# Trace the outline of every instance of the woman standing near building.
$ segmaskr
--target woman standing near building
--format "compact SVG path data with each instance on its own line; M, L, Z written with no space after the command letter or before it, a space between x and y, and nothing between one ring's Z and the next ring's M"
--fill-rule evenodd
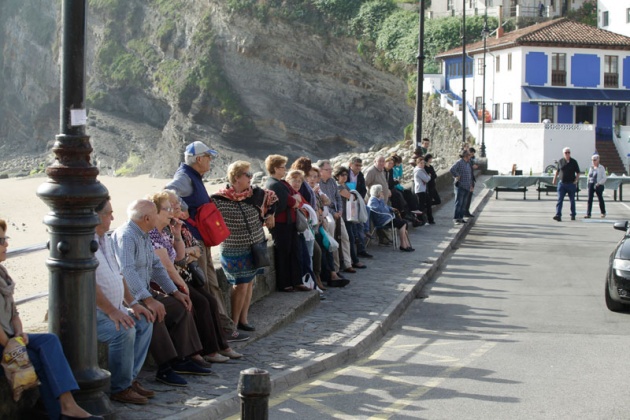
M587 213L585 218L591 218L591 214L594 195L596 194L598 199L601 214L600 218L604 218L606 215L605 203L603 197L604 185L607 178L605 166L599 164L599 155L596 154L592 156L592 164L589 169L588 176L588 194Z

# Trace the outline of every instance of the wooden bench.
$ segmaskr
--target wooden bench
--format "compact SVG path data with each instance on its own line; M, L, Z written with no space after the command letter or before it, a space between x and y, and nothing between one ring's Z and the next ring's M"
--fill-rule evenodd
M552 184L544 183L539 183L536 189L538 193L538 200L540 200L541 192L545 192L545 195L547 195L547 197L550 192L555 193L557 193L557 186ZM580 201L579 200L579 192L582 190L578 187L576 191L576 200Z
M523 194L523 200L526 200L526 197L527 187L523 186L524 187L514 187L516 188L508 187L502 187L498 186L494 188L495 194L495 199L498 199L498 196L499 192L522 192Z

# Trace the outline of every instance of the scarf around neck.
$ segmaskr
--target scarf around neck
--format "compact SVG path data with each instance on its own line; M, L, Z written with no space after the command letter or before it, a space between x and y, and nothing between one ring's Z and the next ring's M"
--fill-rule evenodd
M13 309L14 300L13 297L15 284L9 275L7 270L4 266L0 265L0 294L4 297L5 303L5 311L10 313Z

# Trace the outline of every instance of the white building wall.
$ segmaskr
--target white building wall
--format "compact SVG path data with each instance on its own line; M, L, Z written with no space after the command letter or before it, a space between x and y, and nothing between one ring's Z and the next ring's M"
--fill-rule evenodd
M630 126L621 126L620 129L620 138L613 134L613 140L614 142L620 157L625 166L628 170L628 173L630 173Z
M624 0L598 0L597 11L598 27L603 29L623 35L630 36L630 24L629 19L630 1ZM608 13L608 26L603 26L603 14L607 11Z
M621 88L621 77L624 71L624 58L630 55L629 51L570 48L536 47L515 47L486 54L486 109L492 113L494 119L493 107L495 103L501 104L501 115L499 120L492 120L495 124L516 123L521 122L520 103L529 99L524 95L521 87L526 85L525 58L528 52L543 52L549 57L547 67L547 82L544 86L551 87L551 75L552 71L550 58L552 53L566 53L567 88L575 87L571 82L572 73L571 60L575 54L594 54L600 57L600 74L599 89L604 88L604 55L617 55L619 58L618 62ZM483 81L483 76L478 74L478 58L483 58L483 53L478 53L472 56L475 64L472 83L467 79L467 86L472 85L472 89L467 87L468 92L473 92L469 97L469 102L474 105L475 97L481 96ZM512 103L513 113L511 120L504 120L503 109L503 103ZM512 71L507 71L508 54L512 53ZM500 57L500 72L496 72L496 57ZM458 94L461 89L461 82L458 83L457 90L452 90Z
M510 173L514 164L525 174L529 174L530 170L535 174L543 173L545 167L553 163L563 157L562 152L563 147L571 147L572 157L577 160L581 168L586 169L590 163L590 159L595 148L595 132L592 125L586 125L542 124L535 123L531 124L486 124L485 135L485 142L489 170L497 170L501 175Z

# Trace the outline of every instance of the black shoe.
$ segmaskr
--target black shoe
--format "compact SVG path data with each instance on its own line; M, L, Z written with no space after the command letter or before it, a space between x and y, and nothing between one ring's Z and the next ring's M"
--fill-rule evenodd
M462 219L456 219L455 222L457 224L466 224L467 222L466 220Z
M344 287L350 283L350 281L344 278L343 279L331 280L327 282L328 287Z
M225 335L227 343L232 342L246 341L249 339L249 335L243 332L236 331L224 330Z
M202 367L198 365L190 360L184 360L173 363L172 368L175 373L193 375L207 376L213 374L212 370Z
M561 217L557 215L553 217L553 220L555 220L559 222L561 221Z
M244 331L255 331L255 327L249 324L246 324L238 323L237 328Z
M170 368L167 369L162 371L158 371L155 379L159 382L169 385L174 386L183 387L187 386L188 382L176 373Z
M468 213L463 216L465 217L472 218L475 216L472 214Z
M574 215L572 215L571 218L572 221L575 221L576 220L576 216Z
M429 221L428 224L433 225L435 224L435 221Z
M365 258L373 258L373 255L370 254L365 251L361 252L359 252L358 255Z

